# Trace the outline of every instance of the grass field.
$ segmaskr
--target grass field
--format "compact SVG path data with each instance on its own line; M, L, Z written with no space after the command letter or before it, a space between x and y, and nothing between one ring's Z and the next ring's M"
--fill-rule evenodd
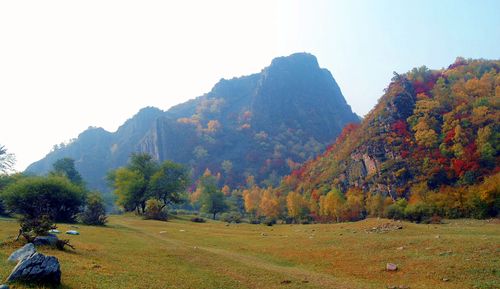
M228 226L221 222L193 223L185 219L174 219L168 222L146 221L134 216L111 216L108 227L80 227L81 236L67 236L75 247L75 251L60 251L49 249L40 249L43 253L57 256L61 263L63 288L296 288L384 288L395 286L414 288L500 288L500 223L496 220L489 221L467 220L451 220L441 225L420 225L402 222L403 229L380 233L366 231L392 221L371 219L354 223L305 225L277 225L270 227L261 225L233 224ZM21 244L9 242L16 234L18 226L14 219L0 219L0 279L4 281L14 266L6 263L7 256ZM396 272L385 272L387 262L397 263L400 269ZM62 224L58 227L62 231L70 229L69 225ZM20 285L12 285L11 288L27 288Z

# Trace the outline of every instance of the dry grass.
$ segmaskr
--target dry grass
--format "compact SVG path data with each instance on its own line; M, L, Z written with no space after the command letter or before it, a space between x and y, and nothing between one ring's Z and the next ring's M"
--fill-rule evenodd
M419 225L405 222L402 229L379 233L371 229L391 221L372 219L359 222L328 225L279 225L268 227L260 225L238 224L226 225L220 222L194 223L180 218L168 222L146 221L133 216L112 216L107 227L80 227L81 236L67 236L76 247L76 252L41 249L44 253L57 256L61 262L63 274L63 288L385 288L389 286L407 286L411 288L500 288L500 224L496 221L452 220L443 225ZM5 261L11 252L22 244L8 242L0 247L0 278L5 279L13 266ZM17 224L14 220L0 219L0 241L10 240L16 235ZM399 265L398 272L385 272L385 266L388 261ZM58 227L63 232L71 227L63 224ZM20 285L15 285L10 288L27 288Z

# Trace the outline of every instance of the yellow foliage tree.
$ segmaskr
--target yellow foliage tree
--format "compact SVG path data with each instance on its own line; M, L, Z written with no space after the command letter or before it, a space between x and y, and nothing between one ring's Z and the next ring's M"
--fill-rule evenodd
M415 138L418 144L422 146L431 148L436 146L438 142L438 136L434 129L430 128L426 119L427 118L421 117L423 118L420 118L417 124L412 128L415 132Z
M275 219L280 215L280 203L278 198L274 193L272 189L273 188L268 188L263 191L262 197L260 203L260 210L259 215L260 215Z
M338 222L340 222L342 219L344 209L344 205L345 201L339 190L333 189L325 196L320 196L320 215L328 219L332 219Z
M482 201L483 201L489 205L491 205L497 200L500 198L500 173L498 173L491 176L485 178L483 183L479 186L479 195Z
M220 129L221 125L219 121L217 120L210 120L207 125L207 127L206 132L210 133L214 133L218 131Z
M288 194L286 198L286 202L288 213L289 216L295 219L297 219L304 216L305 213L308 208L308 204L307 202L301 194L292 191Z
M260 189L258 187L254 186L254 187L244 190L242 194L243 195L245 211L253 215L256 215L260 203L261 195Z
M353 187L346 192L346 201L344 205L344 215L345 213L344 219L348 220L353 221L361 219L363 214L364 208L364 194L361 188Z
M319 215L319 206L318 201L313 198L312 197L309 201L308 206L308 210L309 208L310 213L317 215Z
M229 186L228 185L224 185L221 191L222 191L225 196L229 196L231 195L231 191Z

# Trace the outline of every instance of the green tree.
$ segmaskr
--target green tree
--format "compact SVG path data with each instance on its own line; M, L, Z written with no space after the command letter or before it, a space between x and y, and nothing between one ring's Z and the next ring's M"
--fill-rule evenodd
M152 198L161 202L161 209L173 203L178 203L182 201L181 195L189 184L189 175L187 169L181 165L173 162L167 161L160 165L149 154L132 154L128 165L111 172L108 175L108 179L114 188L114 192L118 197L117 204L121 206L127 211L135 211L141 215L145 213L148 199Z
M85 191L80 187L75 185L65 178L56 176L48 177L30 177L24 178L8 186L2 194L3 199L7 208L13 212L21 215L35 218L42 215L47 215L52 219L59 222L73 222L84 203L86 195Z
M21 216L20 220L21 226L20 233L29 241L38 235L46 234L49 229L54 228L54 222L73 222L80 211L84 203L86 194L82 188L70 182L67 178L56 176L48 177L32 177L24 178L8 186L2 193L2 198L8 210Z
M75 167L75 163L74 159L70 158L64 158L57 160L53 165L53 169L50 173L50 175L58 176L62 176L67 178L73 183L77 185L84 185L83 179L82 178L79 172L77 171Z
M108 174L108 178L115 190L114 191L118 198L117 203L123 207L127 211L131 211L135 210L139 214L144 214L146 207L146 202L149 197L149 186L151 178L158 168L158 163L149 154L143 153L133 153L130 158L128 165L125 167L120 168Z
M169 161L165 161L151 178L150 185L150 196L154 197L162 202L161 209L168 205L182 202L181 194L185 191L190 182L189 174L186 168L182 165Z
M114 193L118 196L116 203L126 211L135 211L139 214L143 214L147 197L144 193L145 181L143 177L137 172L124 167L121 167L107 175L114 187Z
M1 175L0 173L0 215L9 215L9 213L7 210L2 197L2 192L10 185L20 180L25 177L24 175L20 173L15 173L17 174L5 175Z
M229 160L224 160L221 164L221 166L224 171L226 175L230 175L232 171L233 167L233 163Z
M203 176L200 180L199 186L201 189L201 198L200 196L201 209L203 212L208 213L213 215L213 219L215 220L216 214L226 211L228 209L228 205L225 202L223 193L217 188L216 181L215 177L211 176Z

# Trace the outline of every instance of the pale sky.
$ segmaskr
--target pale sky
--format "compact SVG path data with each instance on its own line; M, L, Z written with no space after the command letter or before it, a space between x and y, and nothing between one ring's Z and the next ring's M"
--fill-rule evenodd
M89 126L97 126L113 131L142 107L155 106L163 110L209 91L218 80L258 72L275 57L306 51L316 55L321 66L330 70L340 86L347 101L356 113L363 116L374 106L395 71L402 73L422 64L434 69L448 66L457 57L499 59L500 52L500 1L463 1L455 0L433 1L402 1L398 0L374 1L291 1L235 1L36 1L0 1L0 141L17 159L16 169L22 171L31 163L44 157L54 145L76 137Z

